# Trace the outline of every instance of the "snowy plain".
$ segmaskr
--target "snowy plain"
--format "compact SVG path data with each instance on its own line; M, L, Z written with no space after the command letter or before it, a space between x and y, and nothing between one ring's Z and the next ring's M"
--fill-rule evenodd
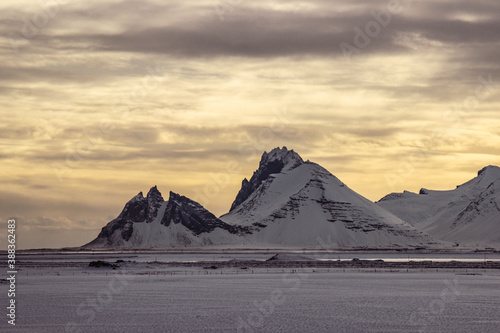
M70 255L80 258L82 265L65 265L60 254L43 257L44 264L37 266L36 260L27 258L32 264L20 269L18 276L17 313L16 328L2 322L2 332L250 332L499 332L500 323L500 271L496 270L424 270L396 271L365 269L288 268L265 268L245 269L237 268L205 269L201 267L176 267L162 265L145 259L163 255L137 255L137 263L125 264L116 269L86 267L86 263L101 258L95 255ZM218 255L191 254L187 255L175 254L177 261L197 260ZM115 254L110 262L129 256ZM269 255L259 254L254 258L261 259ZM243 254L247 260L253 254Z

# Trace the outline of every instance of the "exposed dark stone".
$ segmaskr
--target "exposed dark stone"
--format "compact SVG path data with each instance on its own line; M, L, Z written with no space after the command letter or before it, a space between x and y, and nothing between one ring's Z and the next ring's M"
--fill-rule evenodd
M96 239L88 244L86 245L91 245L101 239L107 239L108 244L111 245L111 237L116 230L121 230L121 237L126 241L128 241L132 235L134 230L133 225L135 223L151 223L155 217L160 206L163 201L161 194L155 186L149 192L146 198L144 197L142 191L134 197L127 203L118 217L108 223L101 231Z
M230 225L220 220L198 203L176 193L170 192L169 200L165 207L165 211L159 222L167 227L172 223L176 224L180 223L196 235L211 232L217 228L221 228L233 234L238 234L251 233L251 228ZM103 239L108 246L112 246L113 241L112 236L115 232L120 232L121 238L128 242L134 233L134 223L152 223L157 217L159 209L165 201L155 185L149 192L146 198L141 192L130 200L126 205L118 217L111 221L102 229L97 238L84 246L91 246L95 244L102 244ZM189 238L185 237L182 242L190 242ZM177 237L184 237L180 233Z
M244 179L240 190L231 206L230 211L234 210L239 205L245 201L262 184L262 182L268 179L270 175L280 173L286 165L286 163L289 163L289 170L290 170L304 163L301 157L292 150L288 151L286 147L281 148L283 149L277 148L273 149L270 153L264 152L261 158L258 169L253 174L250 180Z
M109 245L111 237L116 230L121 230L121 235L124 240L128 241L133 233L133 222L144 222L146 215L148 205L147 204L147 199L143 195L141 191L140 193L131 199L126 205L118 217L111 221L105 226L101 230L97 238L88 244L86 245L91 245L95 242L97 242L101 239L107 239Z
M252 177L249 182L246 178L242 181L242 186L236 197L236 198L231 207L230 211L231 211L244 201L261 185L262 181L266 180L271 174L279 173L283 169L284 163L280 161L274 161L260 167L257 171L255 171Z
M131 222L127 222L123 227L121 233L121 235L123 239L128 241L132 235L133 233L133 223Z
M248 228L230 225L220 220L198 203L190 199L170 191L170 196L168 202L161 224L168 226L172 223L176 224L180 223L197 235L207 232L210 232L218 228L224 229L233 234L246 233Z
M153 186L150 190L147 195L147 205L148 203L147 212L147 217L146 222L150 223L151 222L153 221L157 214L158 210L163 202L164 202L164 200L160 192L158 191L157 186Z
M428 195L429 193L427 189L423 188L421 188L419 192L420 195Z
M133 222L142 222L145 220L148 206L147 199L143 195L141 191L140 193L128 202L120 214L117 219L120 219Z

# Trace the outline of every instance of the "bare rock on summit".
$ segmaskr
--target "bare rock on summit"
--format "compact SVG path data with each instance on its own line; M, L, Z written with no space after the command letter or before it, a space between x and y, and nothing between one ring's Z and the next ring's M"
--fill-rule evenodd
M145 198L141 192L130 200L125 206L119 216L103 227L97 238L83 247L88 248L159 248L193 246L204 246L208 244L221 243L225 242L234 234L243 234L247 232L248 228L226 224L203 207L198 203L178 194L170 192L169 201L165 201L155 185ZM208 234L216 231L223 234L213 237ZM227 234L226 238L223 233Z
M289 171L303 164L304 162L300 156L292 150L289 150L285 147L281 148L274 148L270 153L264 152L263 154L258 168L251 177L249 182L246 178L242 181L242 185L240 190L231 206L230 211L243 202L260 186L262 182L269 178L273 174L277 174L283 171Z

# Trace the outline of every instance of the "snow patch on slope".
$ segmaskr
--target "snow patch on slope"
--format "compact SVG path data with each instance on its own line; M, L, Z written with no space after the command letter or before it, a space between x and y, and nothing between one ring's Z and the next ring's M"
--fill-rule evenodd
M452 190L445 191L421 190L420 194L408 193L391 194L381 199L378 204L407 222L439 239L469 246L500 246L500 237L498 231L500 227L500 168L493 166L488 166L478 171L478 176Z

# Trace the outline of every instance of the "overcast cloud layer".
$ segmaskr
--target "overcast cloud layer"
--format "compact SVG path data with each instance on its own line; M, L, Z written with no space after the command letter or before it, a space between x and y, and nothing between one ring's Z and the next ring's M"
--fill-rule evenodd
M496 1L258 1L92 1L7 1L0 3L0 181L0 217L4 226L10 216L19 220L19 242L23 248L77 246L93 239L105 223L116 216L131 197L156 185L166 199L170 190L198 200L217 215L227 211L244 177L250 177L263 151L284 145L312 161L320 163L355 190L373 201L392 191L418 191L420 187L448 190L471 178L485 165L500 165L500 65L500 3Z

